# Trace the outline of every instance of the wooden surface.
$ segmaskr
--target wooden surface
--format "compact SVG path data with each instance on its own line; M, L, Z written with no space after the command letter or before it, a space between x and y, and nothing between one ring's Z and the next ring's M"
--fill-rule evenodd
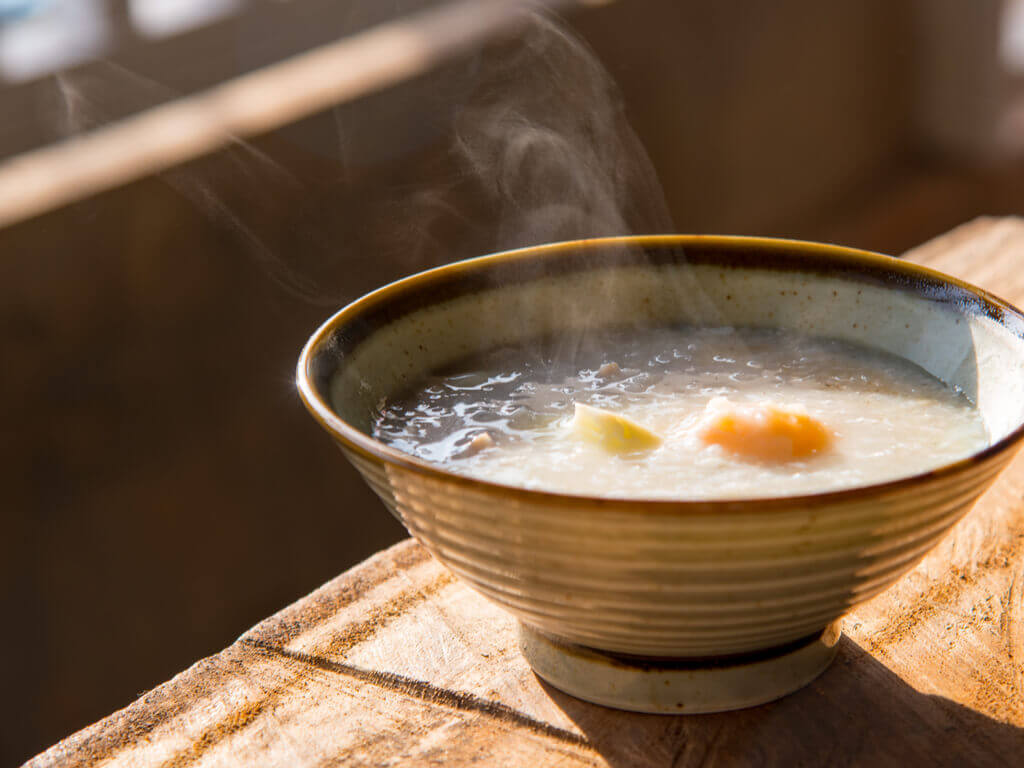
M773 704L728 714L670 717L627 714L577 701L539 682L517 652L512 619L457 582L410 540L375 556L257 626L220 654L203 660L120 711L64 740L28 764L171 766L255 764L269 766L381 765L592 766L789 765L1010 765L1024 762L1024 453L970 513L920 565L894 587L847 617L838 658L827 672L807 688ZM1016 218L974 221L913 251L908 257L973 281L1016 303L1024 303L1024 222Z

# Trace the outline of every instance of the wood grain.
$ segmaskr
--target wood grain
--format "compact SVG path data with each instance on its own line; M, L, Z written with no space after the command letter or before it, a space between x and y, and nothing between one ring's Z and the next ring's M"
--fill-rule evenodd
M254 764L269 766L384 765L590 766L841 765L1008 765L1024 756L1024 455L1020 456L948 537L908 577L847 617L836 663L808 688L772 704L735 713L674 717L622 713L575 700L540 682L517 653L512 619L460 584L411 540L384 551L253 628L225 651L201 661L122 710L66 739L28 763L34 766L120 765L173 767ZM1014 302L1024 302L1024 274L1017 264L1016 249L1024 249L1024 222L1017 219L976 220L911 252L908 257L973 281Z

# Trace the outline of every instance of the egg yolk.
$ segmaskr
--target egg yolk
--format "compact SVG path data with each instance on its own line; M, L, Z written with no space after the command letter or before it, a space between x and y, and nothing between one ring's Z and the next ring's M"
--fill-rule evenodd
M753 403L734 403L722 397L710 400L698 429L698 435L704 443L718 445L734 454L754 460L780 462L807 457L826 450L832 442L832 435L824 424L801 409L767 402Z

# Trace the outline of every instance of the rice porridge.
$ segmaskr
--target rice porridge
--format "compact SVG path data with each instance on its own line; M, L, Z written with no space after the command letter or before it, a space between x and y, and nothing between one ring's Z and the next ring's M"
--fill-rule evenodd
M610 332L575 343L563 338L492 351L433 376L404 397L382 403L374 422L373 436L391 446L455 472L508 485L574 494L656 499L714 499L796 495L860 486L920 473L968 456L988 444L979 413L968 399L906 360L845 342L778 331L713 328L670 328L640 331Z

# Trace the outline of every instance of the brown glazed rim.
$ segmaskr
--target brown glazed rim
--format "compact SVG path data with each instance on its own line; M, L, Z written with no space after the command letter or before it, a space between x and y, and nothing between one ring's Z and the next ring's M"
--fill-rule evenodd
M313 362L340 329L365 324L371 314L390 319L388 307L430 287L484 277L484 271L503 265L526 266L540 260L549 265L583 251L612 247L674 249L709 249L716 252L772 257L756 262L759 269L773 268L851 274L889 278L886 282L921 295L925 286L939 292L954 287L969 298L974 314L986 314L1024 340L1024 314L1009 303L977 287L936 270L880 254L836 245L775 238L704 235L648 235L577 240L529 247L469 259L415 274L384 286L352 302L328 319L308 340L298 360L296 382L301 399L314 418L345 447L367 457L456 486L535 501L590 508L611 506L638 511L688 514L706 512L750 513L799 505L829 505L900 492L943 480L982 465L1015 446L1024 436L1024 423L1000 440L967 457L929 471L876 484L802 495L711 499L678 499L592 496L523 488L454 473L390 447L362 432L338 416L317 392ZM715 263L728 263L719 257Z

